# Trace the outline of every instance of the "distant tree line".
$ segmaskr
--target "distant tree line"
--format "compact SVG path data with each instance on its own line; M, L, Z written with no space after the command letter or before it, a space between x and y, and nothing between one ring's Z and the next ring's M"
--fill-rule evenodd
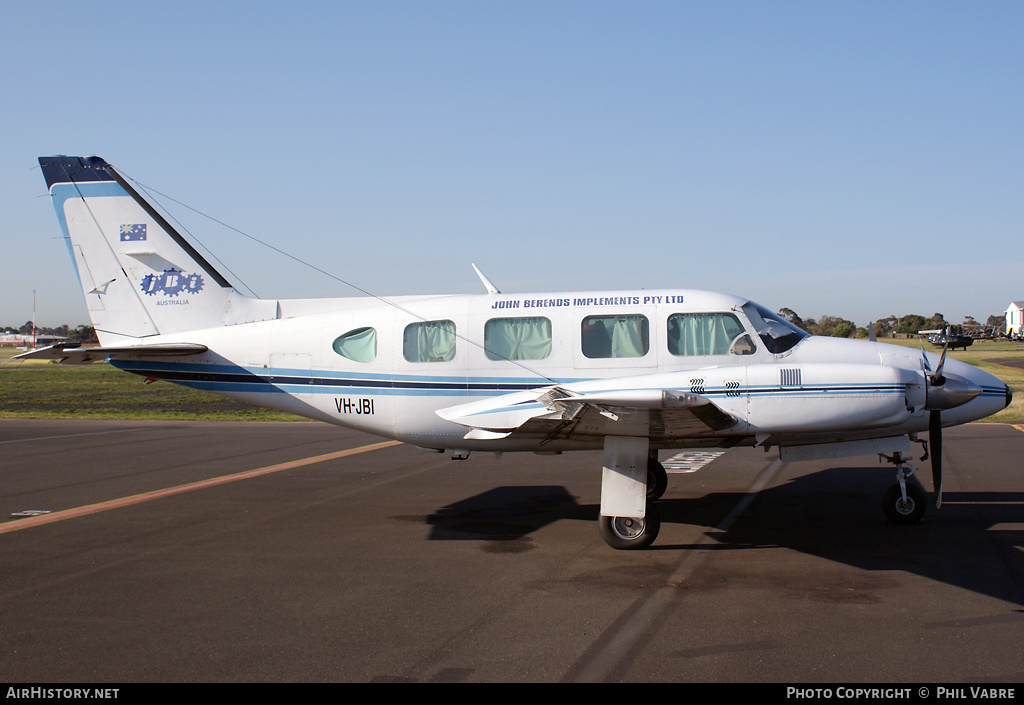
M73 341L82 341L95 340L96 336L93 326L80 325L73 328L66 324L55 327L46 327L40 326L36 328L36 335L58 336ZM33 325L32 321L28 321L20 327L8 326L1 327L4 332L11 331L27 335L31 335L33 330Z
M815 335L838 337L868 337L867 327L859 327L853 322L836 316L822 316L817 319L802 319L793 309L781 308L778 313L791 323ZM901 316L891 315L873 322L876 337L889 337L895 334L915 334L921 330L938 329L950 324L941 313L935 313L930 317L914 314L909 314ZM1005 325L1005 314L990 315L984 324L979 323L973 316L966 316L961 325L971 328L989 327L999 329Z
M815 335L846 338L853 337L868 337L867 327L858 327L854 322L835 316L822 316L817 319L803 319L796 312L789 308L781 308L778 313L791 323ZM914 314L899 316L891 315L873 322L876 337L889 337L894 334L915 334L920 330L940 328L949 324L941 313L935 313L929 318ZM65 338L71 341L88 341L97 339L93 326L79 325L73 328L66 324L56 327L37 327L37 335L51 335ZM980 323L972 316L966 316L961 325L969 327L989 327L999 330L1005 326L1005 314L989 315L984 325ZM32 322L28 321L19 327L7 326L2 327L2 331L12 331L30 335L32 331Z

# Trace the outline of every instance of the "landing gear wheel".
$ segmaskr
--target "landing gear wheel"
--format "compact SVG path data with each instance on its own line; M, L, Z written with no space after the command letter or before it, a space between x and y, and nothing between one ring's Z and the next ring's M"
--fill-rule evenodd
M663 465L655 458L648 458L647 469L647 500L652 501L660 499L664 494L667 489L668 482L667 473Z
M882 509L888 521L897 524L913 524L918 522L923 518L926 507L926 497L924 491L915 484L907 483L906 488L907 497L905 501L899 483L892 485L885 493L882 502Z
M660 530L660 519L654 506L649 504L644 518L599 516L599 530L606 543L613 548L621 550L636 550L648 548L657 537Z

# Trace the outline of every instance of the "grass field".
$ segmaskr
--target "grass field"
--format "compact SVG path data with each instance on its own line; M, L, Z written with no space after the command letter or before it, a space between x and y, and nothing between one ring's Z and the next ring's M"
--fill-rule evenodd
M3 347L0 351L0 418L150 419L173 420L268 421L306 421L295 415L264 409L239 401L165 382L144 384L142 377L122 372L104 363L75 366L65 366L47 362L31 362L11 361L11 357L21 351Z
M164 382L144 384L141 377L121 372L103 363L81 366L62 366L51 363L11 361L11 357L21 351L0 347L0 418L51 418L277 421L304 421L294 415L264 409L209 393ZM1024 360L1024 344L1005 342L979 341L966 351L948 352L950 357L978 366L1003 380L1013 389L1014 399L1009 408L984 420L988 422L1021 422L1024 418L1024 369L996 364L989 360ZM887 340L883 342L919 348L918 340ZM926 345L933 352L934 346Z

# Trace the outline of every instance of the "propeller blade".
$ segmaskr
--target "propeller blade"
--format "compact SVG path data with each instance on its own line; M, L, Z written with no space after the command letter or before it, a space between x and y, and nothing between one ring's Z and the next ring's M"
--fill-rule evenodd
M942 446L941 412L937 410L930 411L929 422L929 452L931 460L933 483L933 488L936 500L936 508L941 508L941 496L942 474L941 468Z
M943 346L942 352L938 366L932 377L932 383L936 386L941 386L944 384L945 380L942 373L946 357L948 346L948 338Z

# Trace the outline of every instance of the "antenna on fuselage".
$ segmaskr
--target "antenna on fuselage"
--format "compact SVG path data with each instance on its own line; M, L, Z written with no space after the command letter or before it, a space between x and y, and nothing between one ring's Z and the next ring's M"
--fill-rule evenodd
M501 293L487 277L482 272L475 264L471 263L471 265L487 290L488 294L492 295Z

